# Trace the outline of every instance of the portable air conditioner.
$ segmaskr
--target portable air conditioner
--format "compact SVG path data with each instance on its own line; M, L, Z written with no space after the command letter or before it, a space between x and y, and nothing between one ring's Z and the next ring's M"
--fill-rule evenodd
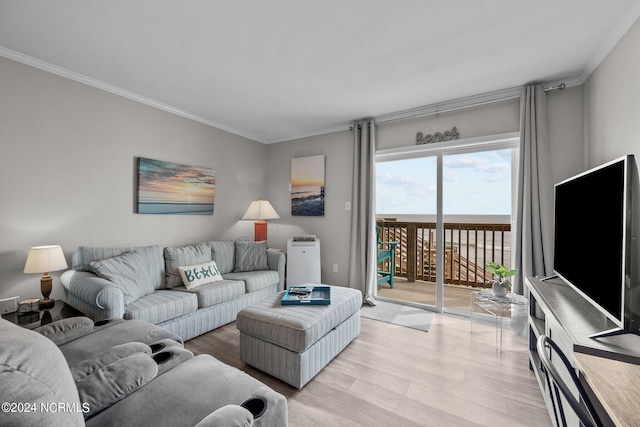
M295 236L289 239L287 245L287 288L307 283L321 284L321 268L320 245L319 239L311 235L305 235L303 236Z

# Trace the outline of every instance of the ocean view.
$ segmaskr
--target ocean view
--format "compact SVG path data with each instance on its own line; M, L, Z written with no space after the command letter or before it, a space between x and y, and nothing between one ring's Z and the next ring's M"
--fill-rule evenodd
M292 186L291 197L292 215L303 216L324 216L324 186Z
M448 215L444 214L444 223L466 223L489 224L507 224L511 223L511 215ZM377 214L376 216L378 220L387 219L394 219L401 222L436 222L436 215L434 214L419 215L415 214Z
M142 202L138 202L138 213L141 214L192 214L212 215L214 211L214 204L177 203Z

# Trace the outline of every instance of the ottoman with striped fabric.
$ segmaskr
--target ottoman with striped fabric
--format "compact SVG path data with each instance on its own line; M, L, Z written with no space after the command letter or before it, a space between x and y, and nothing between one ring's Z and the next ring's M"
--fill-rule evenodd
M360 333L360 310L362 303L362 295L359 290L331 285L331 303L327 305L282 306L280 302L283 292L241 310L237 315L236 325L240 333L240 357L242 361L295 387L300 389L318 373Z

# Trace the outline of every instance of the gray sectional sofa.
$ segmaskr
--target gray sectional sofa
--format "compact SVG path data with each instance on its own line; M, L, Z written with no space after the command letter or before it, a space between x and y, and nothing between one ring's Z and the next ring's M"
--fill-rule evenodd
M137 319L161 326L187 340L233 321L242 308L260 301L284 289L285 254L277 250L267 249L266 242L252 242L246 236L233 241L208 241L191 246L177 247L146 246L138 247L79 247L72 256L72 269L63 273L60 280L64 289L66 302L95 321L111 318ZM199 286L184 286L188 278L198 282ZM215 277L218 281L207 282Z
M287 403L285 397L241 371L225 364L208 355L195 356L183 347L180 338L161 328L143 321L116 319L96 323L85 317L75 317L54 322L31 331L0 318L0 401L4 402L0 418L0 425L13 426L196 426L200 427L223 426L265 426L282 427L287 425Z

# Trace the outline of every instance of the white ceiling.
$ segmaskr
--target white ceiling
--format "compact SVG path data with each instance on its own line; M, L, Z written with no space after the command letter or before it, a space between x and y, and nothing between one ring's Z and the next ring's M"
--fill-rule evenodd
M355 119L381 116L400 111L519 86L534 82L583 82L640 14L640 0L195 0L0 0L0 54L173 112L264 143L277 142L346 128Z

